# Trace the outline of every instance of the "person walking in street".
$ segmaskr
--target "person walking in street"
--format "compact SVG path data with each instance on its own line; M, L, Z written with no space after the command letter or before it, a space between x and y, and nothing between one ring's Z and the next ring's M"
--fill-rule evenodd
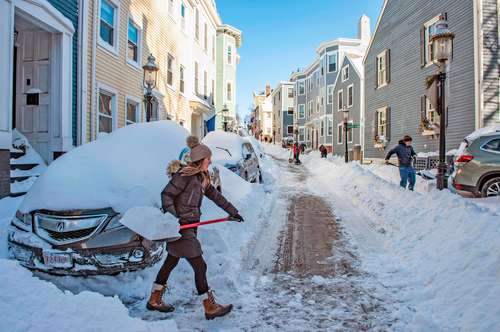
M187 164L182 164L177 160L169 165L168 171L171 179L161 194L163 212L168 212L178 218L180 225L194 223L200 220L203 195L210 199L231 216L232 221L244 222L243 218L235 207L222 196L212 185L208 168L211 162L211 150L205 145L198 143L198 139L188 138L189 152L189 158L181 158L187 160ZM173 306L164 302L163 297L169 276L181 258L185 258L194 270L196 287L198 294L208 296L202 301L206 319L211 319L228 314L233 309L231 304L223 305L216 302L213 291L209 288L206 275L207 266L203 258L201 245L197 237L197 228L180 230L181 238L167 244L168 255L158 273L152 288L151 294L147 304L147 309L162 312L170 312L174 310Z
M391 149L387 154L385 158L386 164L389 164L389 160L392 156L392 155L396 154L398 158L400 177L401 177L400 186L406 189L408 184L408 190L413 191L415 186L416 180L416 174L415 170L413 166L413 160L416 154L412 146L412 138L406 134L403 139L399 141L399 144Z
M327 158L327 152L328 154L326 147L324 145L320 145L319 150L321 154L321 158Z
M301 164L300 157L300 148L298 143L294 143L293 148L293 153L295 161L296 166L297 165Z

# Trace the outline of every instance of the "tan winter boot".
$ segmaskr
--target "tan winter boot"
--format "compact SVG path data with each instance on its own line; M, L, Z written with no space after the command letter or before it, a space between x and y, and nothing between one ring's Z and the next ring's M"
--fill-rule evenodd
M166 313L174 311L175 308L171 305L164 303L162 298L164 293L166 289L166 286L154 283L152 289L151 294L146 306L148 310L157 311L163 312Z
M203 299L203 304L205 311L205 316L208 321L217 317L221 317L227 314L232 310L233 306L232 304L224 305L218 304L215 299L213 290L209 290L207 294L207 299Z

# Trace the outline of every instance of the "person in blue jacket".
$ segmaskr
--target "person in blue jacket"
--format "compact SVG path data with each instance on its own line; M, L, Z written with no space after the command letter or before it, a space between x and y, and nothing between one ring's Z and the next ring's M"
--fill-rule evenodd
M399 166L400 178L401 176L400 186L406 189L408 184L408 190L413 191L415 186L416 180L416 172L413 166L413 160L416 154L412 146L412 138L406 134L403 139L399 141L399 144L391 149L387 154L385 160L387 165L392 155L396 154L398 158Z

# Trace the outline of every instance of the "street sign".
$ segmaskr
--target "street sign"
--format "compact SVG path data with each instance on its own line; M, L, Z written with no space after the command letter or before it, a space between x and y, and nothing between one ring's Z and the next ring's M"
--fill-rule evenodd
M348 129L359 128L360 128L360 124L348 124Z

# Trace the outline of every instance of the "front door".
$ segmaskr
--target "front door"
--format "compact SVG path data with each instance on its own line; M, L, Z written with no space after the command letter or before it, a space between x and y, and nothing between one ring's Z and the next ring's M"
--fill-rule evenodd
M24 31L19 33L20 42L20 46L18 50L17 68L16 111L16 127L28 140L34 148L47 162L51 160L49 145L50 139L49 131L50 127L51 90L50 83L51 70L50 63L51 34L44 31Z

